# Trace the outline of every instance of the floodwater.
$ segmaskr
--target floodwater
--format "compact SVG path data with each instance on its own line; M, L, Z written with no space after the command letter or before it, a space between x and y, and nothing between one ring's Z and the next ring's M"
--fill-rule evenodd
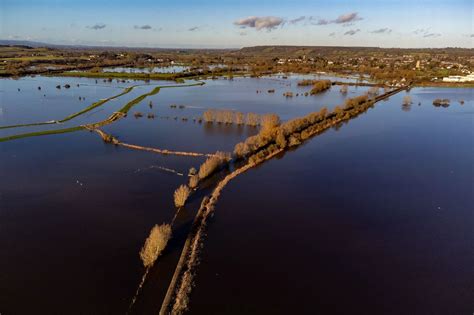
M175 213L172 198L173 191L185 181L184 177L163 171L158 167L164 167L185 173L191 166L198 164L203 160L178 157L169 157L119 148L104 144L100 138L88 131L67 134L32 138L0 143L0 247L0 303L3 314L55 313L72 314L124 314L139 282L143 272L138 252L153 225L171 221Z
M296 298L303 297L312 303L299 301L299 310L305 314L318 301L330 304L341 277L347 280L339 298L358 286L362 276L391 301L395 289L405 284L396 275L422 272L424 283L415 282L409 292L420 291L411 301L422 296L421 283L428 286L428 298L438 293L446 300L453 298L462 306L472 282L465 282L472 263L468 244L472 244L472 214L464 209L472 207L472 90L412 89L414 104L408 109L401 106L401 95L395 96L337 131L330 131L299 148L238 178L225 189L210 227L196 288L192 297L191 314L232 313L222 305L243 305L251 313L265 313L270 305L277 305L276 313L290 310ZM153 224L170 223L175 215L172 197L174 190L187 181L187 169L201 165L203 158L164 156L105 144L94 132L78 132L0 142L0 314L56 313L69 314L125 314L144 271L138 253ZM298 94L310 89L295 86L300 77L255 79L208 80L204 86L165 88L134 106L127 117L102 128L123 141L169 149L203 152L230 151L236 143L257 132L257 128L198 123L192 120L209 108L231 109L243 112L276 113L284 120L343 103L345 97L337 87L316 96L285 98L282 94L288 90ZM135 90L64 124L0 130L0 137L17 133L64 128L102 120L134 98L160 85L176 83L159 81L106 83L85 78L29 77L18 80L0 80L0 126L65 118L97 101L120 93L125 86L140 85ZM157 312L181 249L180 245L203 195L197 195L178 214L172 242L150 274L134 309L135 314L151 314ZM436 108L431 105L433 98L451 98L450 108ZM394 286L388 287L378 283L378 276L395 267L388 275ZM364 93L368 89L351 87L347 98ZM342 272L331 286L324 274ZM71 84L70 89L55 89L56 84ZM171 108L170 104L184 105L183 109ZM144 118L134 118L136 112L143 112ZM361 277L349 272L359 268ZM347 305L356 305L357 295ZM453 100L466 99L463 106ZM369 289L355 292L375 293ZM369 258L365 269L361 262ZM258 282L246 277L255 276Z
M191 68L187 66L177 65L172 65L174 66L157 67L139 68L125 67L121 67L105 68L104 67L103 72L116 72L137 73L177 73L184 72L190 69Z
M175 150L194 150L200 152L213 152L217 150L232 151L235 144L258 132L257 128L198 123L198 120L207 109L216 109L238 111L245 113L253 112L259 114L276 113L283 121L302 116L325 107L331 109L338 105L343 104L346 98L362 94L368 91L367 87L350 87L346 95L339 93L340 87L335 85L328 91L312 96L306 96L302 95L312 87L298 87L297 82L302 79L317 77L315 76L291 76L287 79L276 77L254 78L236 78L232 80L205 80L206 85L181 88L171 88L161 89L159 93L148 98L143 102L134 107L126 119L121 120L111 125L105 126L104 130L116 136L123 141ZM294 93L294 97L284 97L283 93L289 91ZM138 112L143 113L144 117L136 119L133 114ZM146 119L149 113L154 115L155 119ZM148 106L151 100L153 107ZM272 93L267 92L274 89Z
M240 176L228 185L219 200L214 217L209 225L195 287L191 297L190 314L470 314L474 298L474 212L474 128L474 102L472 89L416 89L410 91L414 103L408 108L401 106L404 93L399 94L338 129L333 129L307 142L303 146ZM431 105L433 98L451 98L451 107L437 108ZM458 100L466 100L462 106Z

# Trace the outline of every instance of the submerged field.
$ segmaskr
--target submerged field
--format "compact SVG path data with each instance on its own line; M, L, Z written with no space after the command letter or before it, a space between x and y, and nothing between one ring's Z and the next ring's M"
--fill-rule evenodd
M473 299L470 267L474 262L469 254L474 235L471 228L473 201L473 89L416 88L392 97L337 130L331 130L239 177L224 191L208 230L189 313L199 314L280 313L338 313L360 308L386 313L434 313L437 309L456 312L468 310ZM138 254L153 224L170 223L176 214L172 196L175 189L187 181L188 168L200 166L205 158L154 154L106 144L95 132L81 130L70 133L29 137L0 143L0 247L0 306L5 314L27 314L39 309L47 309L54 313L83 314L125 314L143 274L143 267ZM276 113L284 121L343 103L346 98L364 94L369 88L350 86L347 94L340 94L338 86L315 96L303 96L311 87L297 87L298 77L277 77L206 80L204 85L164 88L130 106L127 116L102 127L104 131L124 142L156 148L206 153L232 150L235 144L258 132L258 126L198 122L206 110L217 109L260 114ZM83 78L36 77L1 81L0 127L61 119L134 86L133 90L63 123L15 128L0 129L0 138L17 134L75 127L103 121L130 102L157 87L176 83L157 81L106 82ZM149 275L131 313L150 314L158 312L190 225L203 196L198 193L177 215L173 239ZM432 103L435 98L450 98L450 107L434 107ZM402 106L405 95L412 96L412 105ZM290 90L294 97L283 97ZM388 310L383 305L397 305ZM369 297L383 295L374 301Z

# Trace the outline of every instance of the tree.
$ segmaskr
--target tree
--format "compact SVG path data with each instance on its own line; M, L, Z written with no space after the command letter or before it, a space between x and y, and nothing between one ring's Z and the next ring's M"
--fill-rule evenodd
M164 249L166 247L167 243L171 237L171 226L168 224L163 224L161 225L156 225L153 227L140 252L140 256L145 267L151 267Z

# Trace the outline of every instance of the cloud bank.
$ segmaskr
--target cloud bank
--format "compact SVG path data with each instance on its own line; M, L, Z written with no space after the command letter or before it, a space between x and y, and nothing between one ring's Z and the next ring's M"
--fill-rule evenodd
M340 24L345 24L350 23L364 19L361 17L359 17L357 12L354 12L350 13L341 15L336 19L332 21L333 23Z
M234 22L234 25L238 26L242 28L253 28L258 31L263 30L271 31L279 26L284 24L284 20L279 17L270 16L260 17L254 16L250 16L245 18L240 19Z

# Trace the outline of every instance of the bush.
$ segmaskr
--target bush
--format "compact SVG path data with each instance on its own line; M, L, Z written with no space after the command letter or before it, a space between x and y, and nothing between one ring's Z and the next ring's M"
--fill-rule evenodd
M408 105L412 104L412 101L411 96L407 95L403 97L403 101L402 105Z
M284 149L287 145L287 141L282 131L280 129L277 133L276 140L275 138L276 143L280 148Z
M250 126L257 126L259 123L259 115L258 115L254 113L247 113L246 120L246 124Z
M145 267L149 267L152 266L161 253L165 248L168 242L171 237L171 226L168 224L164 224L160 225L156 225L153 227L140 252L140 256Z
M199 183L199 177L196 173L196 175L192 175L189 179L189 187L193 189L197 187Z
M320 81L315 81L315 82L312 89L311 88L310 94L313 95L321 92L330 88L332 84L330 80L318 80Z
M356 97L347 99L345 102L345 109L350 109L360 105L364 103L368 100L368 95L361 95Z
M210 110L208 110L203 113L203 119L204 121L209 123L214 121L215 118L214 111Z
M436 99L433 101L433 105L436 106L441 106L446 107L450 105L450 100L448 99Z
M188 199L190 192L190 188L185 185L181 185L174 193L174 202L176 207L181 207L185 205L187 199Z
M274 114L267 114L262 116L261 115L261 120L262 132L266 132L270 131L276 127L280 124L280 119L278 115Z
M317 80L306 79L301 81L300 81L296 84L299 86L308 86L313 85L317 82L319 81Z
M193 167L192 166L189 170L188 174L192 176L192 175L196 175L197 174L197 170Z
M237 125L243 125L244 123L244 114L240 112L236 112L234 116L234 120Z
M379 87L373 86L375 87L371 87L368 91L368 94L374 96L378 95L379 93Z
M221 166L221 164L229 160L230 158L229 154L222 152L217 151L214 156L210 157L200 166L198 174L199 178L199 179L203 179L207 177L213 173L217 168Z

